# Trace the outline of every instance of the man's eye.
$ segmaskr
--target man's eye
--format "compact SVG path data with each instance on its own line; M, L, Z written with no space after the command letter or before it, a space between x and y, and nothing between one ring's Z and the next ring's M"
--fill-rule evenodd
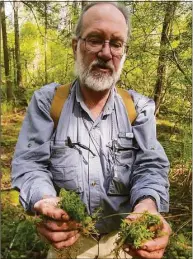
M88 39L87 42L92 45L101 45L102 43L103 42L99 39Z
M112 47L117 48L122 48L123 47L123 43L120 41L111 41L110 44Z

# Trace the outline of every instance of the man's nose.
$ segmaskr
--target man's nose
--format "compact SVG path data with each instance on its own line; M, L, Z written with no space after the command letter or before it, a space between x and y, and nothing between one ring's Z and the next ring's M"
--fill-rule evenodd
M110 60L111 58L112 60L112 55L110 47L109 42L104 42L104 44L101 50L100 52L99 50L98 56L102 59L106 61Z

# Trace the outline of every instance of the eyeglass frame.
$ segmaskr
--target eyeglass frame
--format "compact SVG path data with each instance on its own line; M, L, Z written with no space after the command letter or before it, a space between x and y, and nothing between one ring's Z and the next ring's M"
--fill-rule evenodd
M123 41L122 44L123 42L123 52L122 54L117 54L119 55L113 54L110 43L112 41L110 40L102 40L103 43L100 50L96 51L97 52L89 50L86 46L87 46L86 43L88 39L86 36L86 38L82 38L80 35L78 38L79 41L79 39L84 41L85 45L85 49L88 51L92 52L93 53L99 53L103 48L105 43L108 43L109 44L109 48L112 55L112 56L121 57L125 54L124 53L127 53L128 49L128 47L127 43Z

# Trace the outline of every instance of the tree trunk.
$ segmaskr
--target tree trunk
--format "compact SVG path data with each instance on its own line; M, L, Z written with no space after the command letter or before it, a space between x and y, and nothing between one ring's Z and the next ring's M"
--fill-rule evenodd
M172 22L174 15L177 3L178 2L168 2L165 7L165 15L163 23L161 36L160 45L159 57L158 61L157 74L157 80L155 86L154 96L155 106L155 114L158 115L162 99L163 90L165 86L166 71L167 63L166 65L167 60L168 46L168 38L171 25L172 27Z
M17 84L17 80L16 82L17 76L16 62L15 53L15 48L12 48L11 51L12 58L12 62L13 76L14 79L13 82L16 87Z
M22 81L21 63L20 58L20 48L19 35L19 31L18 14L18 2L13 2L14 12L14 24L15 40L15 51L16 67L16 80L18 88L23 86Z
M7 40L7 33L6 26L5 11L4 2L3 0L0 4L1 13L1 17L2 33L3 46L4 60L5 75L6 83L6 89L7 101L11 101L13 97L12 84L10 78L10 73L9 58L9 54Z
M85 1L81 1L81 7L83 11L84 8L87 4L87 2Z

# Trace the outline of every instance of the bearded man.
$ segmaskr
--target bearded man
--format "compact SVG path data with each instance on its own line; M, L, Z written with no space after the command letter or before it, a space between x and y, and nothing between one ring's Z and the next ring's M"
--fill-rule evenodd
M158 215L163 223L164 236L146 242L138 249L125 245L118 258L131 258L130 256L158 259L162 257L171 232L169 225L159 213L168 211L168 190L169 186L168 179L169 162L162 147L158 142L156 136L153 101L133 91L129 90L137 112L137 116L134 123L130 122L124 102L115 87L119 79L125 59L127 48L126 44L129 34L128 10L113 2L98 2L86 6L81 15L76 28L75 36L72 41L72 45L75 61L75 67L77 78L71 85L70 93L64 104L56 130L50 113L50 109L57 85L53 84L48 85L35 92L33 96L21 130L12 165L12 172L13 186L20 190L20 201L26 210L48 216L50 220L43 221L38 227L38 232L49 241L53 247L62 251L62 258L113 258L112 252L122 218L126 217L130 220L135 220L136 215L145 211ZM99 238L84 237L79 234L79 224L73 221L65 211L57 207L59 188L76 191L86 206L88 212L91 216L98 207L102 208L102 214L96 226L100 234ZM58 252L53 249L48 253L48 258L60 258ZM82 246L76 249L80 240L82 240ZM130 212L136 213L131 216Z

